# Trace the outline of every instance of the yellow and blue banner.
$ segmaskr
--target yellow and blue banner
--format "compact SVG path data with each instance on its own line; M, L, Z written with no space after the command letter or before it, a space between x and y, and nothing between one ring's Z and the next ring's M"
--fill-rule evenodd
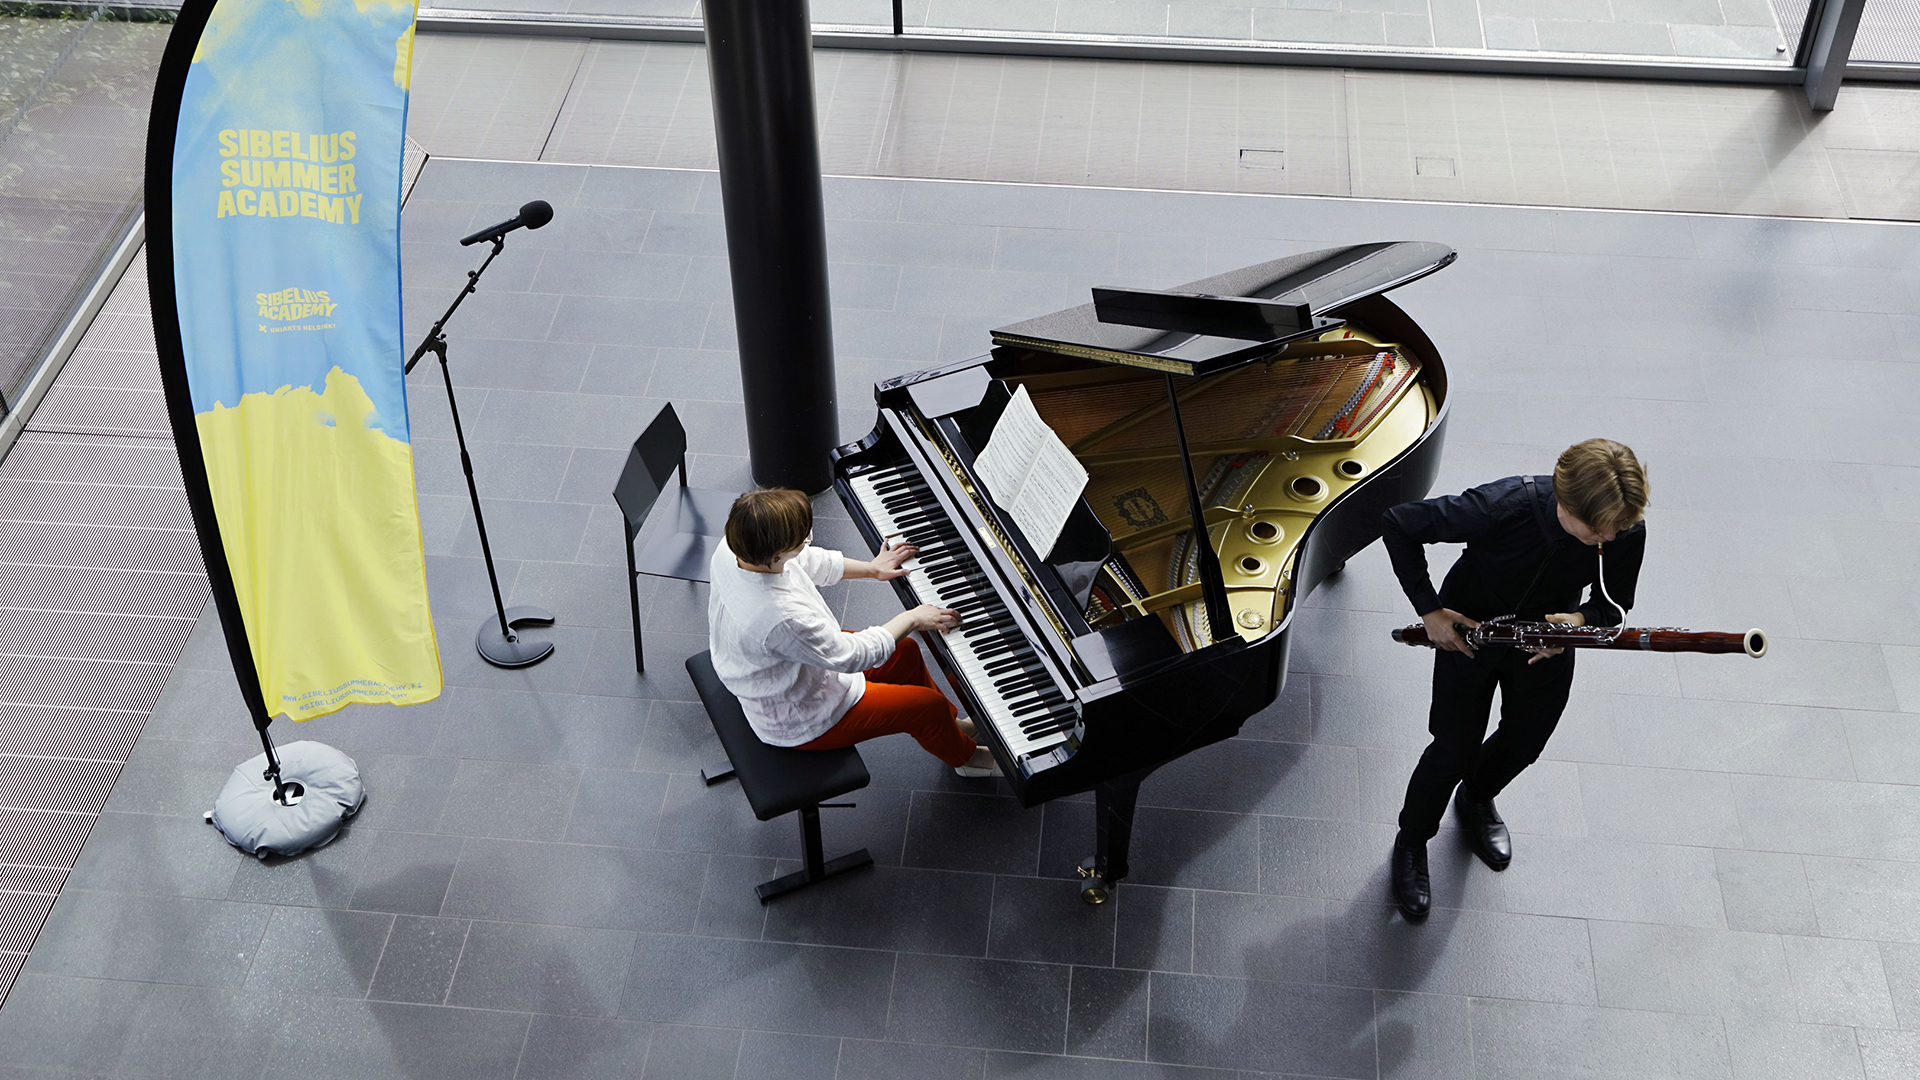
M307 720L355 703L415 704L439 696L442 678L428 603L405 392L399 232L404 132L415 18L415 0L189 0L180 13L161 67L149 132L147 186L150 287L168 407L216 602L255 723L263 729L275 715Z

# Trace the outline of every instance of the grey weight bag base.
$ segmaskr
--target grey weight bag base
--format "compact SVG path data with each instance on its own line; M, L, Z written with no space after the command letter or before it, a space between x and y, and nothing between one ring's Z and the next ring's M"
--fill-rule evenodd
M219 829L232 845L256 857L293 856L331 842L348 819L360 809L366 794L356 763L341 751L315 741L299 741L277 748L283 782L297 783L304 791L290 806L274 800L275 784L264 777L268 759L263 752L236 766L205 820Z

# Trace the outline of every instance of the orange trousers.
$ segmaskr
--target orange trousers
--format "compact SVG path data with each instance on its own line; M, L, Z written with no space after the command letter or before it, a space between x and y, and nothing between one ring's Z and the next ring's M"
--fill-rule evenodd
M900 640L891 656L882 664L864 672L867 682L862 698L831 728L799 749L837 749L890 734L909 733L920 746L950 766L961 766L970 759L977 744L956 725L958 711L933 682L917 642L910 637Z

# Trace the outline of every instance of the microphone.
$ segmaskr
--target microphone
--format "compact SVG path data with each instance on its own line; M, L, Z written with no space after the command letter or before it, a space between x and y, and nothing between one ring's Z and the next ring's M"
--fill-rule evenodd
M553 219L553 210L550 204L543 200L534 200L523 205L515 217L475 232L460 241L462 246L469 246L481 242L499 239L509 232L522 227L533 229L541 228Z

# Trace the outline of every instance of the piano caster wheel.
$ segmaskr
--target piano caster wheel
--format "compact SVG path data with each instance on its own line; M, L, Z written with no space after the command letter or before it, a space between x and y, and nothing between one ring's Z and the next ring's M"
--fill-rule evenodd
M1090 906L1096 906L1105 903L1111 896L1111 887L1099 874L1095 857L1088 857L1081 862L1077 868L1077 873L1089 882L1081 890L1081 900Z

